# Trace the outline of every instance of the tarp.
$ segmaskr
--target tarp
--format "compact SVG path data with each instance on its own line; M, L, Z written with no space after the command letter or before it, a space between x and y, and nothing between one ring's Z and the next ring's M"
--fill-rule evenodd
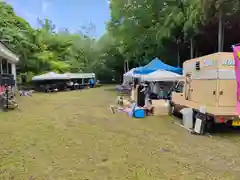
M34 81L53 80L66 80L70 79L69 76L68 76L65 74L59 74L52 72L51 72L37 76L35 76L31 79Z
M160 60L161 59L156 58L154 59L150 62L150 63L145 66L134 71L135 74L148 74L153 72L157 70L164 70L172 72L179 74L182 74L182 69L180 68L171 66L164 63Z
M144 81L175 81L179 80L183 78L183 76L179 75L179 74L164 70L159 70L155 71L151 73L146 75L142 75L141 78Z

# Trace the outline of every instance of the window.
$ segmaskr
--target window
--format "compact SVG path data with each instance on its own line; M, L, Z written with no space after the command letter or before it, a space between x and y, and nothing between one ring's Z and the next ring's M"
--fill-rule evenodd
M184 81L180 81L177 85L175 91L181 93L183 93L184 83Z
M1 73L7 73L8 72L8 68L7 65L8 67L7 63L8 64L6 59L2 59L2 70L3 72Z
M200 70L200 61L197 61L195 65L196 66L196 70Z
M90 79L91 78L84 78L84 84L88 84Z
M7 65L8 69L8 74L12 74L12 64L8 63Z

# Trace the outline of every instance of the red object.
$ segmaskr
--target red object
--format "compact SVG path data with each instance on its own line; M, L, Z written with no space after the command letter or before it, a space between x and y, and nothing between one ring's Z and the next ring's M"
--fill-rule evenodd
M220 117L219 120L222 124L223 123L225 122L225 119L222 117Z
M6 89L4 85L0 85L0 93L5 92Z

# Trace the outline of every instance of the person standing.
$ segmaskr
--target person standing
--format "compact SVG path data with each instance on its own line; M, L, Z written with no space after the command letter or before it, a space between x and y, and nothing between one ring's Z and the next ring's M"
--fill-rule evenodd
M95 84L95 81L92 77L89 81L90 88L93 88Z
M143 92L144 92L145 98L145 105L148 105L149 101L150 103L151 97L150 99L151 91L151 90L148 82L145 82L144 84L144 88L140 91Z
M74 85L74 89L77 90L79 89L79 85L77 81L75 81Z

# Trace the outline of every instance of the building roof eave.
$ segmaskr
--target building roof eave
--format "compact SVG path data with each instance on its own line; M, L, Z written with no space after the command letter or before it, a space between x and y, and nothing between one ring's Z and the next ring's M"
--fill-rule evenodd
M13 63L17 63L19 61L19 57L16 55L11 51L2 43L0 41L0 56L6 58L7 60L12 62Z

